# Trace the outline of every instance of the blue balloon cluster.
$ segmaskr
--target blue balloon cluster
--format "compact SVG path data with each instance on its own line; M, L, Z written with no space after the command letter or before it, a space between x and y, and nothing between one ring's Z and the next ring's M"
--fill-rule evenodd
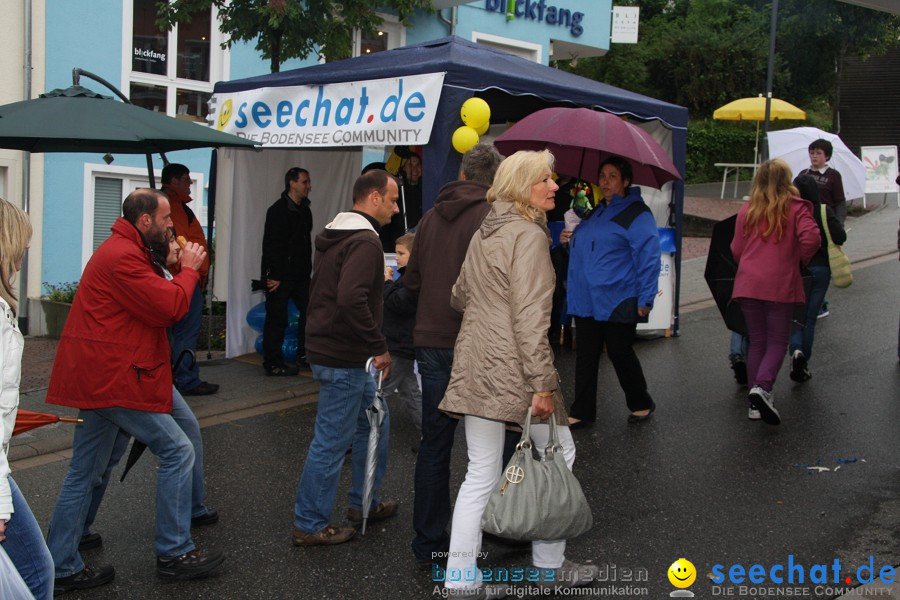
M288 308L288 325L285 330L285 336L282 348L283 357L286 362L295 362L297 358L298 347L297 330L300 312L293 301L289 299ZM255 348L258 353L263 354L263 336L262 332L265 324L266 312L265 302L261 302L250 309L246 316L247 324L254 330L260 333L255 342Z

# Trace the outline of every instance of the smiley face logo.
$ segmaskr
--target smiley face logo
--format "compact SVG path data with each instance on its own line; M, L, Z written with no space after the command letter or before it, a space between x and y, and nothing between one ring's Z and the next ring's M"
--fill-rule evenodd
M696 578L696 570L693 564L684 558L678 558L669 568L667 573L670 583L677 588L686 588L693 584Z
M232 100L228 98L223 104L217 120L217 130L222 131L229 121L232 113Z

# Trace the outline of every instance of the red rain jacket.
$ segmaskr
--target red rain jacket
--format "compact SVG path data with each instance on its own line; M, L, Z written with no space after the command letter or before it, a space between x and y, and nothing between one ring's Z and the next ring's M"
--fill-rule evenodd
M86 409L118 407L151 412L169 413L172 406L172 377L170 365L170 349L165 329L175 324L187 313L192 295L200 279L196 270L184 269L169 282L152 266L149 251L136 228L124 218L119 218L112 227L112 234L94 253L84 271L58 347L47 395L47 403Z

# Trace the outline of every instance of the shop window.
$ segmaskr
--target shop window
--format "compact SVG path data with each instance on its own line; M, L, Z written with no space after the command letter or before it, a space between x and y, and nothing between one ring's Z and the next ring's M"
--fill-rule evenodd
M211 96L214 82L225 78L226 51L220 47L221 35L216 26L217 14L215 7L199 11L191 16L190 22L176 25L171 31L161 31L156 23L156 0L123 0L129 48L131 59L124 78L129 82L131 101L138 105L184 119L205 123L208 112L207 104Z
M358 56L397 48L405 45L405 30L395 17L389 15L379 14L384 20L382 24L374 31L367 32L357 31L355 41L354 56Z

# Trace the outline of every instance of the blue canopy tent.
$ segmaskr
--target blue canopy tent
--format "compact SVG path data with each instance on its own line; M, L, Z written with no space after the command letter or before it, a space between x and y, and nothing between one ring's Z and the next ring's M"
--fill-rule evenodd
M423 210L429 209L441 186L457 178L461 155L452 148L451 139L454 130L461 125L459 110L464 101L474 96L482 98L491 106L491 123L516 121L539 109L551 106L586 107L624 116L637 125L657 123L665 128L671 141L671 158L680 172L684 173L688 112L685 108L578 76L455 37L447 37L432 41L336 62L317 65L290 71L215 84L215 93L226 94L264 88L328 84L400 77L441 72L445 74L429 142L423 146ZM676 274L680 270L683 188L682 181L672 183L668 207L667 225L676 229ZM678 329L678 292L676 279L674 332Z

